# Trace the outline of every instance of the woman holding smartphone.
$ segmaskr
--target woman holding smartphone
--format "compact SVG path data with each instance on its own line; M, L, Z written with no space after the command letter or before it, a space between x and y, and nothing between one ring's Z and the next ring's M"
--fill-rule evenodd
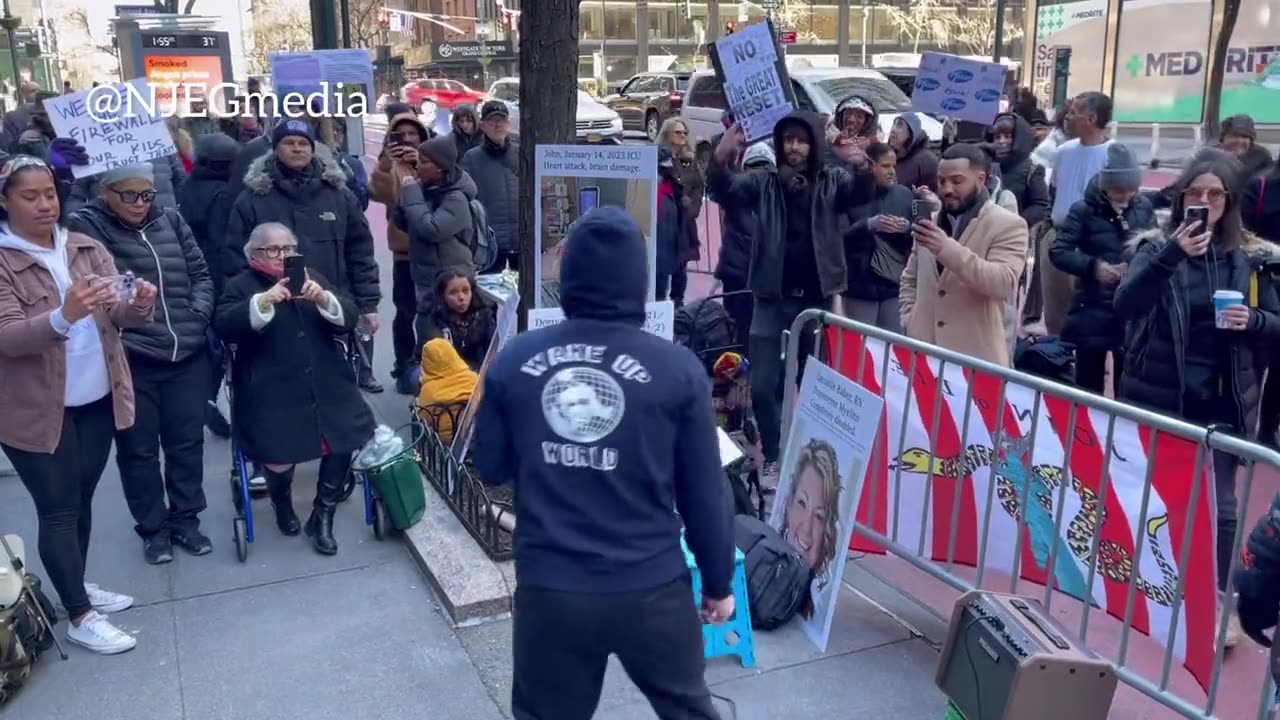
M68 641L102 655L132 650L137 641L108 622L104 614L126 610L134 599L84 582L92 521L92 502L116 432L134 424L133 383L118 330L147 324L152 316L157 288L143 279L124 284L104 246L86 236L68 232L59 222L60 209L53 172L42 160L19 155L0 167L0 408L0 445L32 497L38 519L38 553L69 618Z
M1115 312L1128 322L1127 349L1120 390L1124 399L1202 426L1213 425L1246 437L1256 428L1261 376L1266 360L1262 345L1280 340L1280 305L1266 275L1256 274L1249 258L1238 205L1240 177L1235 167L1225 162L1194 163L1179 180L1168 233L1154 232L1137 237L1138 247L1114 296ZM1213 460L1217 506L1217 577L1219 593L1226 591L1233 559L1232 550L1238 515L1235 487L1236 458L1216 451ZM1239 625L1233 616L1226 643L1229 648L1239 639Z

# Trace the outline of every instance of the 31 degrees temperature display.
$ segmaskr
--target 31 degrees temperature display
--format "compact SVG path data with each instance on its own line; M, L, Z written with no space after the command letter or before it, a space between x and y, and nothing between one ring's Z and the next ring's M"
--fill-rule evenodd
M144 34L142 38L144 47L162 49L172 48L177 49L219 49L221 45L219 36L210 34Z

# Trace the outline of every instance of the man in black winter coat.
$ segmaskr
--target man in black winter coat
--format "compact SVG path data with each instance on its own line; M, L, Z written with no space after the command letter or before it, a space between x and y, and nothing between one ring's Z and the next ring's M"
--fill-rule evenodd
M223 133L211 133L199 137L196 142L193 171L184 186L180 200L183 210L183 214L205 258L215 289L215 297L220 297L225 278L221 267L225 252L227 224L234 198L228 192L230 167L239 149L239 144ZM222 383L224 358L221 352L221 346L211 334L212 367L205 423L217 437L228 438L231 428L217 406L217 397Z
M913 192L896 180L897 155L889 145L876 142L866 149L875 183L874 196L870 202L856 209L851 216L856 219L844 238L849 282L844 294L844 308L846 316L854 320L894 332L902 333L899 304L900 279L913 246L911 231Z
M871 196L869 176L860 176L837 164L825 162L826 130L820 115L798 110L777 123L772 133L778 168L763 173L740 173L732 164L746 139L740 124L729 129L715 151L708 172L708 188L728 213L747 211L757 214L755 240L751 255L749 285L755 297L755 311L750 332L750 352L753 365L752 400L762 437L766 482L775 482L781 426L781 335L806 308L838 306L848 283L840 219ZM861 152L857 144L842 142L831 148L843 162L852 163Z
M376 332L380 297L379 272L374 255L373 241L367 220L355 196L346 186L346 174L331 160L316 154L316 142L309 124L296 120L287 120L277 125L272 134L273 152L254 161L245 177L245 188L234 202L227 229L227 246L223 261L225 277L231 278L247 267L243 249L253 229L264 223L277 222L289 228L298 236L305 263L337 286L338 290L354 300L365 321Z
M940 158L928 145L929 138L923 130L918 113L904 113L894 120L888 143L898 155L896 172L897 182L910 190L924 186L936 194L938 185L937 175Z
M1111 352L1113 363L1113 390L1118 390L1118 380L1123 370L1125 329L1113 306L1115 290L1123 276L1137 238L1157 227L1157 219L1151 202L1137 193L1143 176L1133 155L1124 145L1112 144L1108 150L1107 164L1086 190L1084 199L1074 204L1059 229L1049 255L1051 262L1060 270L1076 277L1074 297L1063 327L1063 338L1076 346L1076 385L1101 395L1105 392L1107 353Z
M199 514L207 507L203 487L204 412L211 369L206 335L215 303L213 280L192 231L176 210L157 208L152 164L139 164L108 170L97 181L102 197L68 217L68 228L98 240L111 253L118 269L154 284L158 289L154 322L122 332L133 380L136 412L133 426L116 434L116 458L127 502L143 542L145 560L153 565L171 561L173 543L197 556L211 552L211 542L199 529ZM160 464L161 449L166 460L163 475Z
M1031 229L1049 217L1051 203L1044 168L1031 161L1031 154L1037 144L1033 130L1026 120L1014 113L1004 113L997 116L992 126L986 133L986 140L994 147L1000 170L1002 188L1013 194L1017 201L1019 214Z

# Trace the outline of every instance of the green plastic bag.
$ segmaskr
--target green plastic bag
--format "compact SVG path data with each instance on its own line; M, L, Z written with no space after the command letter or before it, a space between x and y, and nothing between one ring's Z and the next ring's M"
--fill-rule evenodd
M405 446L403 451L379 464L368 468L353 466L354 470L362 475L366 482L371 483L376 497L381 501L391 525L398 530L406 530L421 520L426 508L426 496L421 472L415 457L418 435L422 431L416 425L410 424L413 437Z

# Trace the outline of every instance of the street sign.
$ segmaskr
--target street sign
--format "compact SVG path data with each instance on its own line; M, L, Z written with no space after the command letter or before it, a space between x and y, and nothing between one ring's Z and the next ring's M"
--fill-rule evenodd
M797 41L797 33L795 30L787 29L783 29L779 31L779 42L782 44L795 44Z

